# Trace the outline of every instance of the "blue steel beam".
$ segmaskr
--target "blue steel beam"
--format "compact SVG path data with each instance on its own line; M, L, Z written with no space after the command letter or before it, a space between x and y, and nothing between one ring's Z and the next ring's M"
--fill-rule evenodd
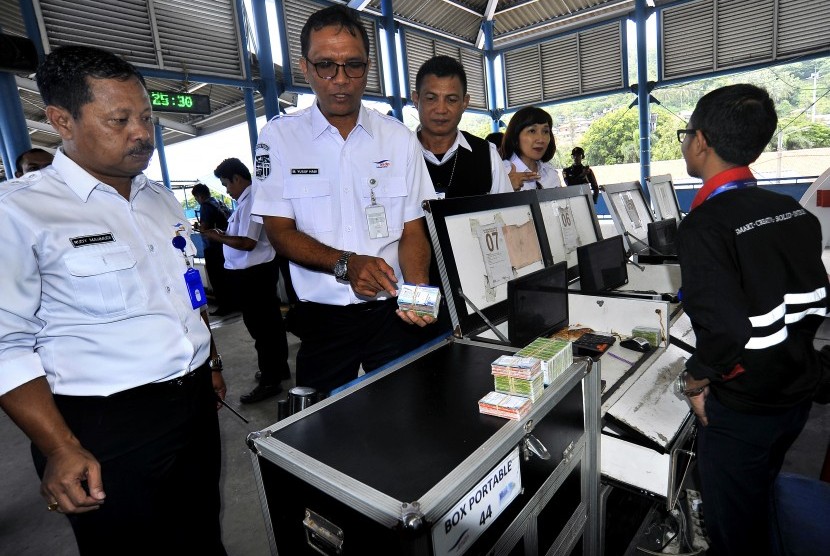
M490 113L491 120L491 129L494 133L499 131L499 119L496 101L495 64L494 62L496 54L493 50L493 20L487 20L482 23L482 29L484 37L484 51L486 63L487 82L486 89L488 109Z
M252 160L254 159L258 135L256 120L255 102L252 88L244 88L243 92L245 104L246 117L252 156ZM237 0L236 4L238 31L240 38L244 72L247 79L251 79L252 75L245 22L244 13L245 13L243 0Z
M3 138L4 149L3 154L3 161L7 176L14 177L14 161L19 154L31 148L31 143L25 117L20 100L19 94L13 74L9 72L0 72L0 134Z
M390 101L394 115L398 120L403 121L403 105L400 87L400 81L398 67L398 58L395 38L396 24L394 18L394 13L392 4L392 0L381 0L381 12L382 12L389 59L387 64L390 72L391 88L391 96Z
M265 0L252 0L252 4L257 40L259 66L262 82L261 94L263 95L265 106L266 118L271 119L279 113L279 103L278 98L280 93L275 75L267 17Z
M163 127L156 123L154 127L155 143L156 151L159 157L159 163L162 175L162 179L164 184L168 189L172 189L167 166L166 157L163 139Z
M640 181L646 201L650 201L645 179L650 176L650 139L649 98L647 64L647 52L646 21L648 16L646 8L646 0L636 0L635 9L635 18L637 45L637 90L639 117L640 149Z

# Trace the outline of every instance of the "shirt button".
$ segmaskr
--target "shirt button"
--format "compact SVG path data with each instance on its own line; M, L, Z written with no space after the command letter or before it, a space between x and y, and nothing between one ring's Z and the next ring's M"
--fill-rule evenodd
M165 287L167 293L170 293L171 289L168 285L166 288Z
M148 247L148 249L150 252L154 252L154 245L150 244Z
M347 226L346 229L347 232L351 232L352 231L352 227L351 226Z
M373 178L372 177L369 181L370 186L371 185L375 185L376 184L376 180Z
M189 331L188 327L185 326L184 328L184 332L186 333L190 332Z

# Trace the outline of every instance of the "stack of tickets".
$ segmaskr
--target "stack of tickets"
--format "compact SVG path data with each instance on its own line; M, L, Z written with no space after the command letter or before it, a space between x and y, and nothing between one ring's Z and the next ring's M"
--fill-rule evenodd
M573 355L572 342L554 338L538 338L515 354L516 356L538 358L541 362L541 366L544 378L544 385L549 385L566 369L573 363Z
M429 315L436 319L439 311L440 293L440 288L426 285L414 285L405 283L401 287L398 293L398 298L397 302L401 311L412 311L421 316Z
M478 402L481 413L517 420L522 418L529 413L533 403L528 398L519 396L495 392L491 392L486 395Z
M495 391L502 393L517 395L529 398L532 402L537 400L544 392L544 378L540 360L532 357L504 356L500 357L491 364L492 373L494 377Z

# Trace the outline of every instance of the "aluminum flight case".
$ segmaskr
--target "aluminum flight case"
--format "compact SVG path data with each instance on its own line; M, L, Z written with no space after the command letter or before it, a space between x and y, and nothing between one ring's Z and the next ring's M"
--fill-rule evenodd
M489 364L507 348L447 338L406 358L342 392L248 437L273 555L340 554L440 555L447 554L598 554L598 483L599 378L588 360L578 360L550 386L521 421L480 414L476 402L494 387Z

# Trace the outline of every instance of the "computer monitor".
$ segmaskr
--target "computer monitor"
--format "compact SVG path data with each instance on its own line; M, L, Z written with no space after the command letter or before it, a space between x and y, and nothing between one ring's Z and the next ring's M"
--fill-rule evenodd
M577 253L581 291L595 292L608 291L620 287L628 282L627 265L627 259L622 236L616 235L578 248Z
M653 254L666 255L676 255L675 239L677 232L677 222L675 218L672 217L648 223L647 238L650 249Z
M569 318L568 310L567 271L567 263L563 261L554 265L508 281L508 339L511 345L518 347L524 347L540 336L547 335L567 325Z

